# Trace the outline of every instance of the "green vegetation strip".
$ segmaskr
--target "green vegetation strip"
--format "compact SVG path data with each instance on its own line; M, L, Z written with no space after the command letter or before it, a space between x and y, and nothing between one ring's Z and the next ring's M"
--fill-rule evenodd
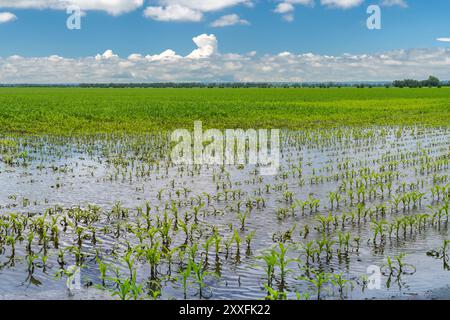
M450 117L450 88L433 88L411 89L381 88L364 89L348 88L318 89L93 89L71 88L0 88L0 134L51 135L86 135L106 133L140 134L177 128L192 128L194 120L202 120L205 127L226 128L271 128L306 129L347 126L394 125L407 125L448 126Z

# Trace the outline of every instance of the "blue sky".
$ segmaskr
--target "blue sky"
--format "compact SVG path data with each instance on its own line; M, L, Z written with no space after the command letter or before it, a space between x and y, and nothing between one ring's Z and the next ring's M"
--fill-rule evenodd
M115 0L106 6L102 0L67 0L80 6L85 13L81 20L81 30L67 30L66 25L67 14L64 9L70 4L59 0L36 0L31 2L24 0L0 0L0 38L3 44L0 48L0 57L20 56L24 58L56 56L68 59L76 59L94 56L110 50L121 59L126 59L130 54L155 55L169 49L184 57L197 48L192 39L199 35L215 35L214 53L244 55L254 51L251 56L277 55L281 52L289 52L297 55L311 53L320 56L340 56L346 53L357 55L372 55L399 50L448 50L450 42L437 41L438 37L450 41L450 6L449 0L253 0ZM380 5L382 30L369 30L366 26L367 15L366 10L370 4ZM218 27L225 20L231 25Z

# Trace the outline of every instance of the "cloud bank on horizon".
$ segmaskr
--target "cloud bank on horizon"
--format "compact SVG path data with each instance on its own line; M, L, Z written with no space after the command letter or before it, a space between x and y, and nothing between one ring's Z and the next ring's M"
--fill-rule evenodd
M218 40L214 34L203 34L193 38L196 48L188 55L182 56L170 49L155 55L132 54L127 57L121 57L110 50L92 57L73 59L56 56L28 58L15 55L0 59L0 83L49 83L146 82L220 82L224 81L249 82L317 82L334 81L339 82L362 81L382 81L399 79L406 77L423 79L432 74L445 79L449 77L450 63L450 48L398 50L376 54L367 54L357 55L345 54L337 56L317 55L312 53L298 54L283 52L276 55L257 56L255 52L244 54L223 53L219 52Z

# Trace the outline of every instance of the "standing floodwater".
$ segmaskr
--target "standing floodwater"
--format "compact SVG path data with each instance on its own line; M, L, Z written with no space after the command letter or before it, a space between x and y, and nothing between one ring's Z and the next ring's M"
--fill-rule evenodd
M450 283L448 260L449 240L448 220L450 133L447 128L408 127L375 127L367 129L311 130L304 132L284 131L281 135L281 168L275 176L260 176L258 166L206 166L171 165L169 158L171 145L168 135L76 138L0 138L0 298L38 298L67 299L73 294L78 299L113 298L259 299L264 297L301 299L378 298L410 298L444 290ZM68 291L67 283L75 279L78 283ZM378 289L372 286L374 280L380 280Z

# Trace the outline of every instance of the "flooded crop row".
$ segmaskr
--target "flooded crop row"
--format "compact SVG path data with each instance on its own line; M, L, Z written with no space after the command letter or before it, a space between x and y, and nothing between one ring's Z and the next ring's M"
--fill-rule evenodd
M449 185L450 131L446 128L418 127L284 131L281 135L281 168L275 176L261 176L259 166L172 165L169 158L171 146L168 135L128 136L109 135L81 138L31 137L0 136L0 298L59 299L330 299L412 298L450 285L449 249Z

